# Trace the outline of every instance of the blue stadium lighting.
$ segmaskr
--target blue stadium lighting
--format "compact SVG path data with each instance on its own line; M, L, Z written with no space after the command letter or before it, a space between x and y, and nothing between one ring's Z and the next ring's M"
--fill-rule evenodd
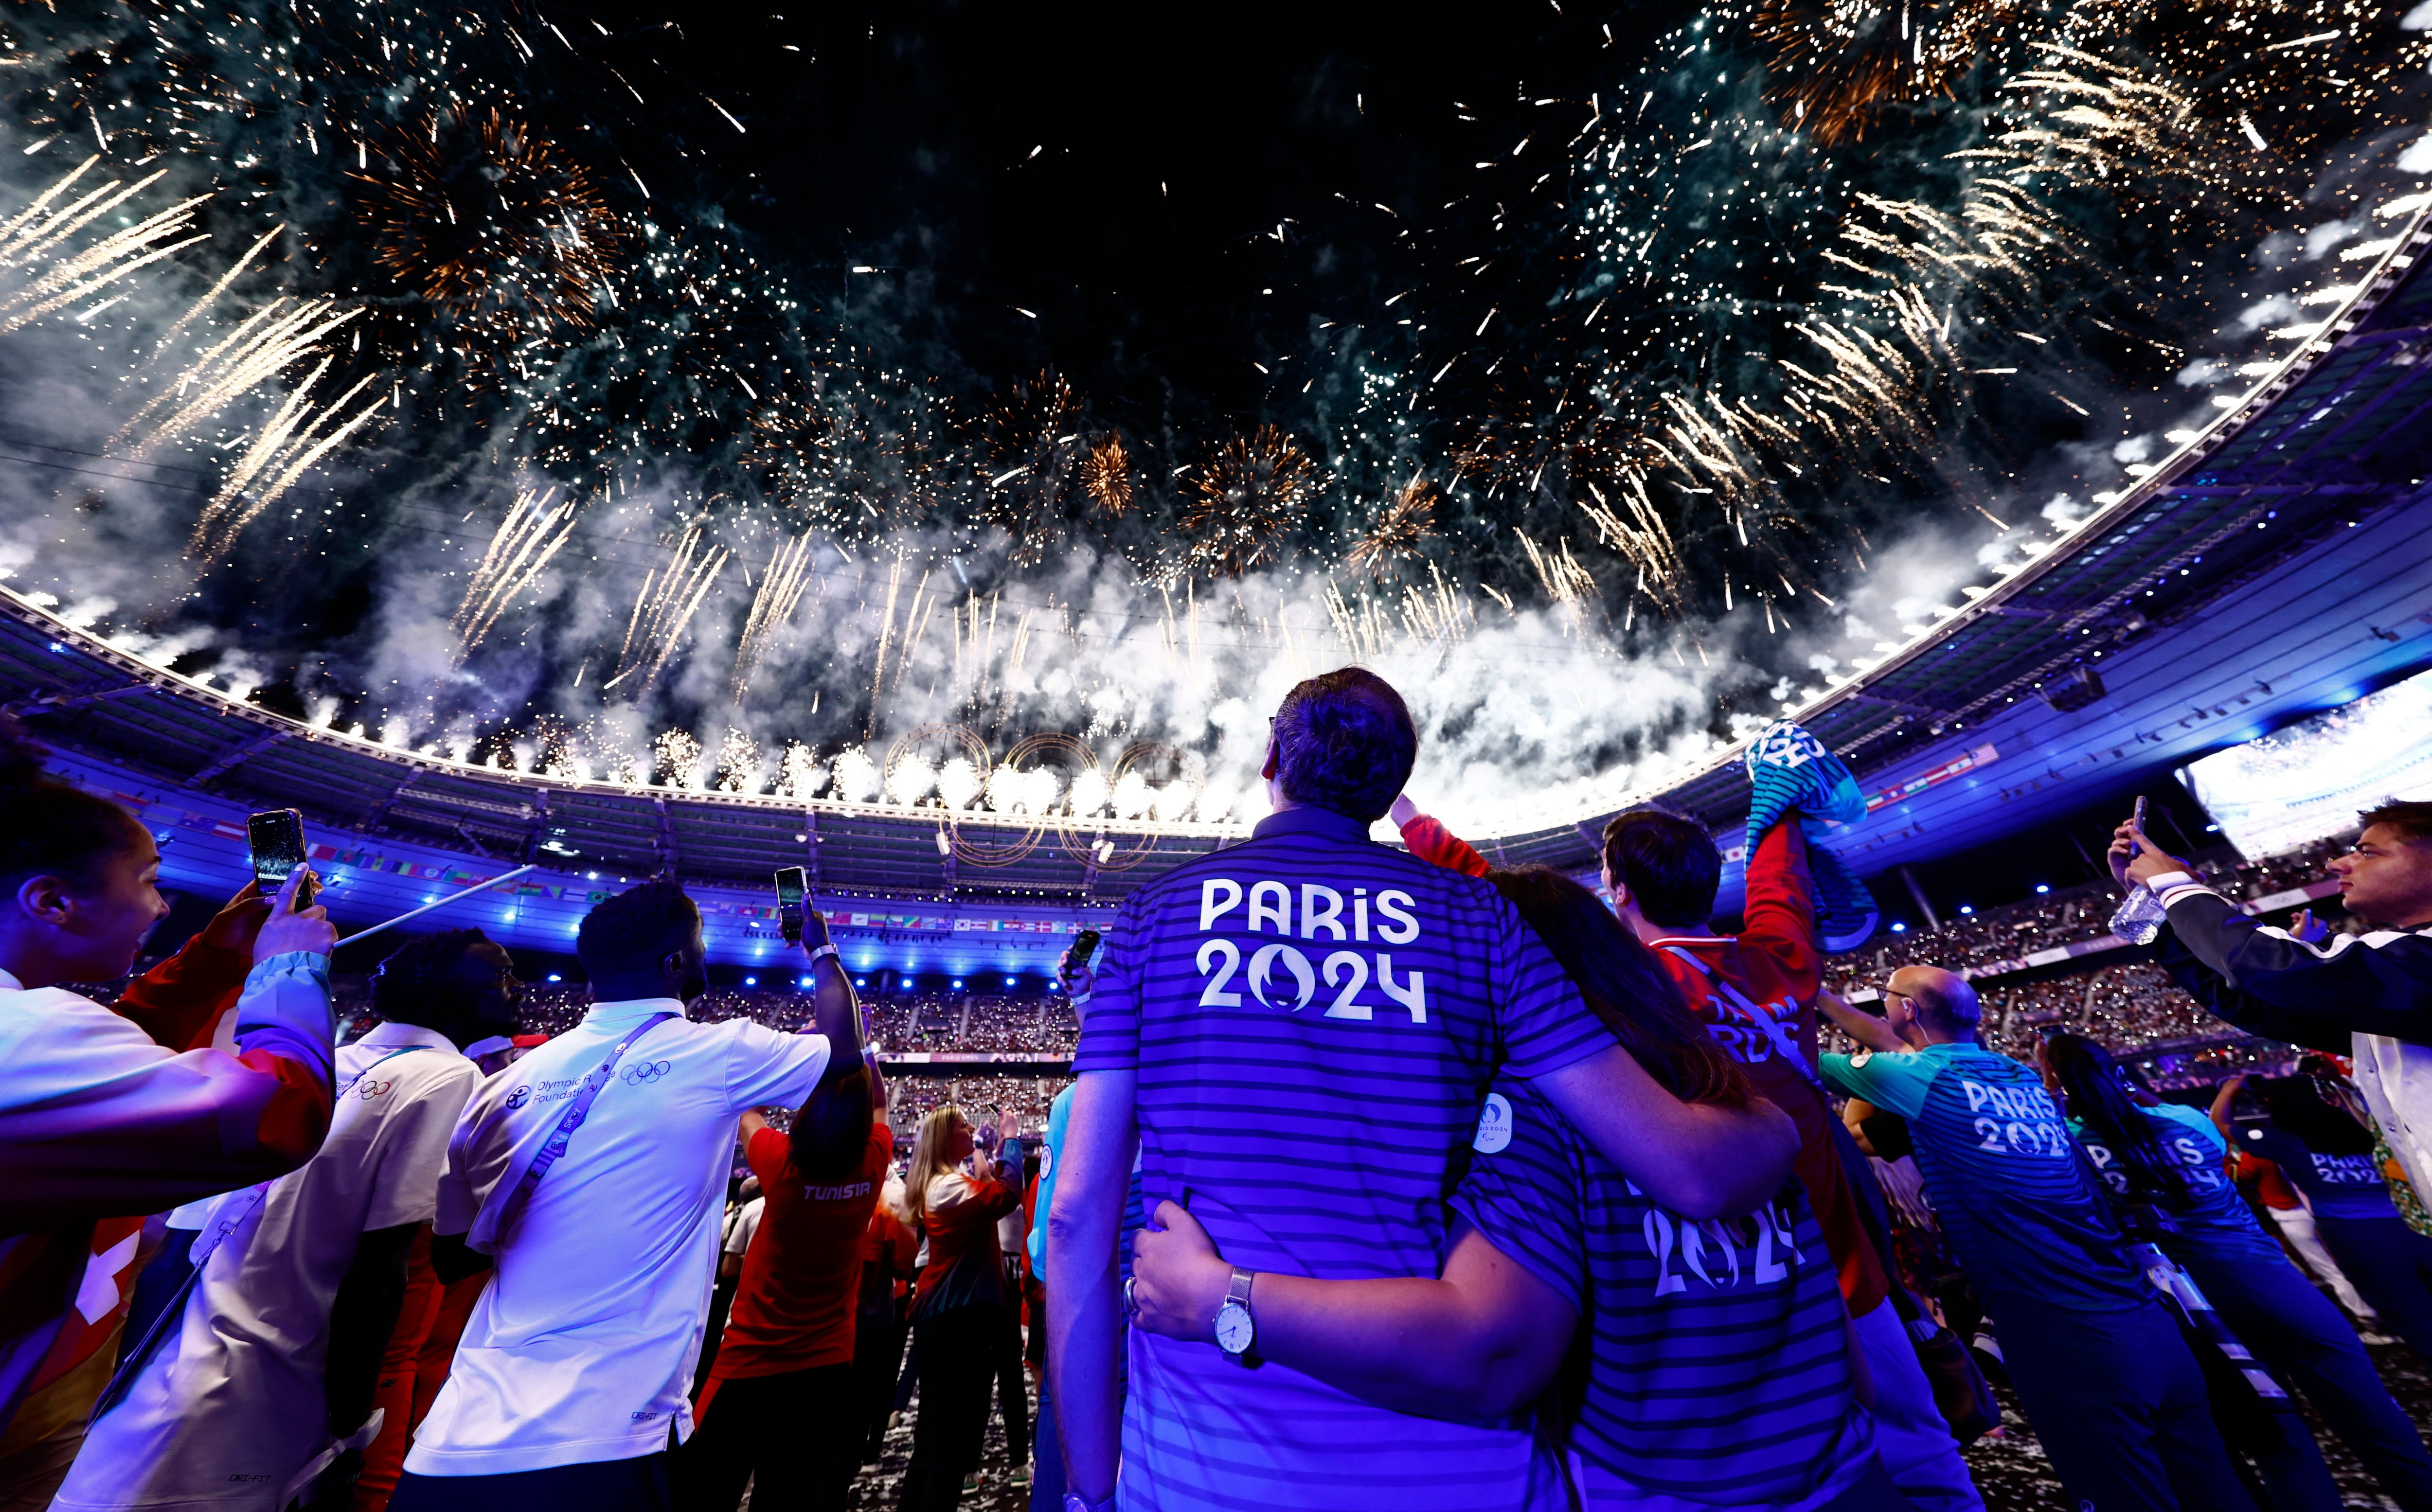
M2046 894L2050 892L2050 888L2048 884L2037 883L2035 888L2035 892L2038 894Z
M1897 933L1906 933L1906 925L1902 922L1895 921L1891 926L1891 932Z
M1015 977L1009 976L1005 978L1005 984L1009 987L1016 985L1017 980Z
M867 987L867 978L858 978L854 980L856 987Z
M547 981L552 983L560 983L563 980L561 974L555 973L549 973L547 978Z
M1963 916L1972 916L1973 911L1972 906L1962 904L1958 909L1958 913Z
M756 986L756 977L747 975L743 980L743 984L747 986Z
M952 984L954 988L958 989L963 988L964 984L963 981L959 979L954 979Z
M813 986L813 978L806 975L798 978L798 987L807 989Z

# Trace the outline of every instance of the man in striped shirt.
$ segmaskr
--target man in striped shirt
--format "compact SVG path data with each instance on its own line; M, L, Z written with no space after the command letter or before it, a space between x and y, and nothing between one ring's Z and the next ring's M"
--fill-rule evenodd
M1489 1083L1499 1070L1525 1079L1656 1201L1694 1218L1747 1212L1774 1194L1797 1152L1797 1132L1777 1109L1684 1105L1664 1091L1594 1018L1553 960L1493 887L1373 843L1367 832L1408 781L1417 734L1399 695L1372 673L1352 667L1296 685L1276 714L1265 772L1275 811L1246 842L1178 868L1131 898L1116 923L1074 1065L1079 1076L1049 1229L1050 1356L1071 1484L1066 1505L1094 1512L1110 1501L1118 1480L1115 1239L1136 1136L1147 1201L1173 1201L1195 1215L1237 1272L1215 1345L1134 1334L1121 1427L1121 1476L1126 1504L1170 1508L1328 1508L1390 1501L1399 1512L1524 1506L1548 1487L1524 1421L1448 1422L1385 1410L1256 1354L1254 1278L1259 1269L1323 1278L1435 1277L1443 1257L1445 1202Z
M2208 1512L2238 1512L2251 1506L2214 1423L2200 1367L2130 1258L2104 1200L2095 1192L2057 1106L2033 1069L1976 1043L1981 1010L1971 986L1947 969L1911 966L1894 972L1884 986L1885 1016L1879 1020L1825 998L1826 1011L1866 1049L1818 1057L1827 1086L1908 1118L1923 1183L1971 1286L1994 1321L2012 1385L2069 1495L2097 1508L2204 1508Z

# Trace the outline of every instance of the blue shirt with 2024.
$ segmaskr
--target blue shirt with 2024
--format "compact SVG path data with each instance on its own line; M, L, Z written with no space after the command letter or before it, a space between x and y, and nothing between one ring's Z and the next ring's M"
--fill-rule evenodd
M1115 923L1075 1057L1075 1072L1134 1071L1146 1202L1182 1202L1206 1226L1225 1259L1251 1269L1329 1278L1435 1276L1443 1261L1448 1196L1494 1075L1542 1076L1602 1050L1613 1041L1535 936L1492 885L1372 842L1364 823L1306 807L1263 819L1249 841L1186 864L1132 896ZM1400 1512L1510 1505L1558 1493L1523 1421L1460 1425L1388 1412L1271 1362L1249 1371L1208 1346L1133 1334L1123 1483L1127 1499L1165 1508L1394 1506Z
M2241 1146L2247 1152L2274 1162L2286 1177L2296 1184L2316 1216L2343 1219L2395 1218L2397 1213L2378 1161L2370 1153L2335 1154L2316 1151L2310 1144L2278 1128L2245 1129Z
M1861 1099L1908 1118L1921 1177L1964 1270L1978 1290L2083 1312L2125 1311L2148 1298L2140 1273L2131 1267L2106 1203L2092 1188L2057 1105L2034 1070L1973 1044L1935 1044L1914 1053L1824 1054L1818 1058L1822 1079L1837 1093Z
M2180 1231L2160 1240L2162 1248L2176 1259L2205 1257L2228 1261L2280 1260L2283 1252L2277 1240L2266 1235L2224 1171L2225 1143L2208 1117L2192 1108L2167 1103L2139 1111L2153 1124L2155 1135L2185 1174L2186 1195L2171 1194L2162 1204ZM2069 1124L2114 1198L2127 1198L2131 1187L2118 1158L2102 1136L2073 1118Z

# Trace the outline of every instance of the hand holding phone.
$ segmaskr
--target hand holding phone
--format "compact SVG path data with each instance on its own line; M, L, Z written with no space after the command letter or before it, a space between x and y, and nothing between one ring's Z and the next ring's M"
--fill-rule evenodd
M307 857L300 811L290 808L251 814L248 819L248 835L252 870L263 895L278 893L293 873L306 866ZM297 907L310 907L317 891L317 882L307 869L305 888L298 894Z
M807 891L807 870L800 865L777 869L774 880L779 899L781 930L785 943L798 945L803 942Z
M333 951L338 937L323 907L304 903L304 895L315 880L308 867L295 867L274 899L268 917L263 921L253 943L252 957L257 965L281 954L300 951L327 956Z

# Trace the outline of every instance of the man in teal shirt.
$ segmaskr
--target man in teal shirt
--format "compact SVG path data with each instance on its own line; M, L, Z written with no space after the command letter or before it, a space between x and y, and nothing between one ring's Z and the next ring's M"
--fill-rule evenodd
M2090 1185L2059 1109L2033 1069L1976 1043L1981 1009L1967 982L1940 968L1909 966L1894 973L1883 990L1885 1016L1877 1020L1825 994L1823 1007L1865 1050L1818 1057L1822 1078L1833 1092L1865 1100L1907 1118L1927 1193L1974 1290L1996 1326L2008 1373L2040 1440L2069 1495L2095 1511L2241 1512L2253 1506L2213 1423L2202 1374L2171 1318L2147 1287L2102 1199Z

